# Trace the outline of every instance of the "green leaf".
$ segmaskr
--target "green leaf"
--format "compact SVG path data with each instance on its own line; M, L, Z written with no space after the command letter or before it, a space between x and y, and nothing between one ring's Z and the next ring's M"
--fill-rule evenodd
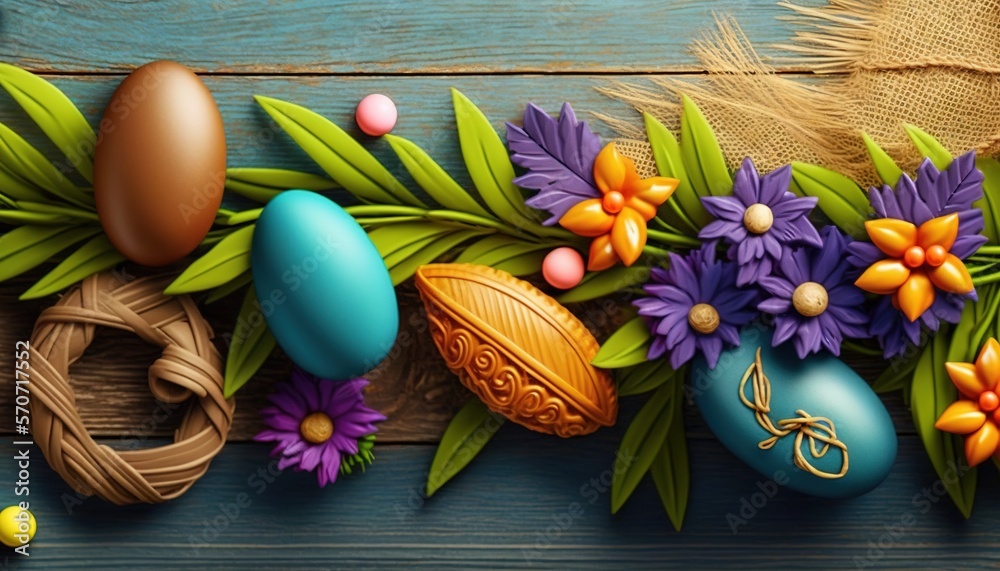
M886 184L893 187L897 184L903 173L902 169L893 160L877 143L866 134L862 133L863 139L872 161L881 180Z
M644 318L636 317L626 323L614 333L610 337L600 348L591 363L596 367L607 369L614 369L632 366L646 362L651 336L650 332Z
M673 379L678 376L678 371L673 370L666 359L658 359L633 366L617 370L618 396L628 396L646 393L656 389L664 383Z
M1000 310L1000 287L995 283L977 287L978 301L972 304L976 315L976 324L969 333L968 340L965 344L967 348L967 354L961 359L954 359L969 362L973 362L988 335L996 337L994 328L1000 325L1000 321L997 317Z
M493 216L473 198L441 167L422 149L414 143L404 138L388 134L383 136L388 142L412 177L431 198L446 208L490 218Z
M100 226L46 226L26 225L14 229L0 237L0 281L4 281L33 269L60 252L86 239L98 234L102 231Z
M464 250L454 262L484 265L503 270L516 276L529 275L540 271L542 262L552 246L547 244L541 244L519 240L515 238L503 235L492 235L481 239Z
M52 84L38 76L12 65L0 63L0 84L15 100L69 160L77 171L89 182L93 183L93 153L96 147L96 134L82 114L67 96Z
M225 226L235 226L251 222L255 222L263 212L263 208L257 208L236 212L221 207L216 214L215 224Z
M480 452L504 423L503 417L490 411L478 398L474 397L465 404L448 425L435 454L428 476L425 494L430 497L471 462L474 457Z
M869 203L864 193L857 184L845 176L825 168L800 162L792 162L793 179L798 187L805 195L817 197L819 207L827 217L837 225L839 229L856 238L861 239L866 235L864 223L867 218Z
M224 285L250 270L250 254L255 225L248 225L229 234L204 255L193 262L165 289L165 295L178 295L211 289Z
M93 211L80 209L72 206L68 206L46 202L36 202L23 200L15 201L15 207L25 211L58 215L65 216L76 219L79 221L94 223L96 225L100 223L99 215Z
M21 300L35 299L56 293L94 274L111 268L124 261L125 257L118 252L103 233L90 240L74 252L20 296Z
M683 162L691 184L699 196L718 196L731 194L733 182L720 147L713 131L699 108L689 97L683 95L682 102L683 108L681 120L681 151Z
M265 362L275 347L276 342L265 321L253 287L247 289L239 311L232 335L225 366L224 383L224 395L228 400L251 379Z
M25 200L40 201L49 200L50 196L41 189L29 181L23 179L8 169L3 160L0 160L0 188L5 195L3 202L8 206L13 207L13 202L17 200Z
M943 366L947 360L948 342L948 332L944 327L924 349L914 372L911 395L911 406L915 427L924 445L933 466L959 511L967 518L971 516L976 487L977 471L967 467L961 437L937 430L934 424L946 407L957 399L957 392ZM954 477L963 470L960 478Z
M672 400L672 420L664 447L658 453L651 464L650 472L662 503L676 531L681 531L690 491L690 467L687 450L687 445L683 413L683 384L679 378L674 382L675 390Z
M393 224L383 225L369 231L368 236L384 259L399 251L415 246L419 243L425 243L433 238L455 230L455 226L423 220Z
M468 240L489 232L488 230L455 230L434 238L412 253L405 250L398 251L385 260L393 285L398 285L411 278L420 266L431 263ZM406 256L400 253L406 251Z
M657 389L637 414L626 431L619 449L618 457L623 466L616 466L614 472L611 490L611 514L617 513L633 492L643 477L650 469L654 460L663 448L672 425L676 407L672 405L676 391L674 384L664 384Z
M889 393L899 390L903 390L908 382L912 382L912 376L917 364L918 360L915 355L908 358L897 358L889 360L889 365L876 379L872 384L872 388L876 393L881 394Z
M599 272L589 272L577 286L558 297L557 299L561 304L576 303L601 298L619 291L639 286L647 282L649 278L649 267L645 264L639 263L630 267L618 266Z
M984 175L983 187L984 191L984 196L973 204L982 210L984 218L985 226L983 233L993 245L1000 243L1000 163L996 159L985 157L978 157L976 161L976 166Z
M262 96L254 96L257 102L333 180L363 201L382 204L406 204L419 207L426 207L358 142L334 123L314 112L298 105Z
M8 209L0 209L0 223L12 225L32 224L33 225L54 225L58 226L79 224L79 220L68 216L57 214Z
M942 170L948 168L953 160L952 156L943 145L930 135L912 124L906 124L904 126L912 142L923 155L931 160L937 169Z
M495 234L481 239L470 245L455 259L455 263L481 263L476 260L487 258L494 252L510 246L521 244L526 244L526 242L510 236L502 234Z
M455 117L463 158L474 184L487 206L501 219L519 229L531 228L535 230L541 229L534 214L524 203L524 198L519 188L512 183L515 173L506 148L499 136L483 113L464 95L453 87L452 94Z
M644 119L647 135L660 176L677 179L679 183L671 198L660 207L660 212L671 224L684 230L693 236L704 226L714 219L703 206L699 197L690 183L685 167L680 145L673 134L652 115L644 112Z
M93 210L93 197L80 189L70 181L49 161L36 149L16 133L4 125L0 123L0 162L9 177L20 179L21 184L15 188L20 188L27 184L75 205ZM15 195L8 189L3 189L10 195Z
M226 297L252 283L252 273L248 271L229 282L211 290L204 300L204 304L209 304L214 303Z
M541 272L543 263L547 253L546 251L536 251L526 253L495 263L492 267L498 270L506 272L517 277L522 277L537 274Z
M291 170L262 168L230 168L226 170L227 176L225 184L226 189L256 202L265 204L282 192L286 190L296 189L320 192L332 190L339 187L334 181L318 175Z

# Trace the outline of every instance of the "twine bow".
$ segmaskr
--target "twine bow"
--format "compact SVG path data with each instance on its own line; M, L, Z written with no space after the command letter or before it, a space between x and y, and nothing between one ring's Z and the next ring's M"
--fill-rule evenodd
M754 362L749 366L742 379L739 388L739 397L744 405L754 411L758 424L772 435L759 443L758 447L763 450L769 450L782 438L795 432L794 451L794 462L797 467L818 477L826 479L839 479L847 473L849 466L849 458L846 444L838 439L834 424L829 418L813 416L800 409L796 410L797 417L779 420L776 427L770 418L771 385L763 370L760 347L758 347ZM802 451L803 438L808 438L809 450L813 459L821 459L833 447L841 450L843 459L840 471L836 473L819 470L808 461ZM745 395L745 385L753 377L753 399L752 403Z
M33 436L52 468L78 493L98 496L114 504L158 503L183 495L208 468L210 462L223 446L232 421L235 404L223 396L222 358L211 341L213 332L189 296L167 297L162 292L171 279L145 278L124 284L109 272L89 277L65 295L54 306L42 311L30 339L31 395L30 407ZM149 387L155 398L168 403L178 403L196 397L175 434L174 443L159 448L119 451L95 442L86 429L75 404L75 396L69 381L68 367L79 359L92 341L98 325L136 333L142 339L163 349L162 356L149 368Z

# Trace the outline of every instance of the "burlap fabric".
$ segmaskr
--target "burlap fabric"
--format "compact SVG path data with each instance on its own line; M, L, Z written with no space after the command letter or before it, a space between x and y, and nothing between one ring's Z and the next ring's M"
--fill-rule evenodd
M720 18L716 30L692 46L695 54L710 74L690 80L656 79L644 85L612 85L605 91L677 128L679 112L677 94L686 93L699 104L717 134L729 164L734 168L749 154L762 170L770 170L794 160L813 162L843 172L865 185L877 181L859 134L867 133L906 169L913 169L922 158L907 138L903 124L915 124L939 139L954 154L973 149L990 156L1000 151L1000 0L831 0L826 6L813 8L783 3L798 30L792 44L779 46L781 66L824 75L817 77L774 74L774 62L761 59L734 21ZM621 146L649 166L641 124L632 117L608 117L626 140Z

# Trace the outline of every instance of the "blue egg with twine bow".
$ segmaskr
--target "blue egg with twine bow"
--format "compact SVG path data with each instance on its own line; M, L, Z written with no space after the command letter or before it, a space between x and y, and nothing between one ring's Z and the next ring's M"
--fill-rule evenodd
M779 472L787 476L787 487L809 495L830 498L849 498L865 494L878 486L888 475L897 456L897 436L890 417L881 401L867 383L838 358L826 352L799 359L791 344L771 348L772 331L758 324L750 324L741 333L740 346L723 352L716 367L711 370L700 355L692 366L691 387L699 410L712 431L726 448L766 478L784 481Z
M308 372L325 379L344 380L360 375L377 366L394 346L399 320L395 291L382 257L365 232L349 214L334 202L314 192L290 190L278 194L263 210L255 226L251 251L251 264L255 291L266 322L277 342L292 361Z

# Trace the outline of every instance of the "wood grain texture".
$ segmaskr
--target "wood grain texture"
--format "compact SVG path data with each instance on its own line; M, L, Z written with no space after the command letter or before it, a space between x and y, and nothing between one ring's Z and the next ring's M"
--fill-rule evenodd
M721 447L690 406L687 418L693 472L691 501L684 532L674 533L648 480L617 516L609 516L606 488L618 443L641 398L626 399L619 425L580 440L540 437L508 423L477 460L429 501L420 497L437 440L454 410L469 394L444 368L422 326L420 305L410 284L398 288L403 326L394 357L374 374L370 402L391 417L380 432L376 463L364 477L346 478L331 489L317 490L312 474L283 474L262 488L257 471L269 467L268 446L243 442L260 428L256 413L273 382L287 377L289 362L277 354L240 395L231 440L203 479L187 495L165 505L118 508L92 498L80 504L33 448L30 499L40 527L29 561L0 550L0 569L362 569L633 568L846 569L995 568L1000 501L995 470L985 467L974 519L966 522L935 487L936 479L898 396L885 398L901 437L899 459L888 481L870 495L848 502L811 499L781 488L735 535L726 519L768 484ZM256 92L312 107L358 135L351 119L355 103L371 91L393 96L401 114L396 133L417 142L465 185L469 182L460 160L447 87L457 86L481 107L496 126L519 118L528 100L554 111L567 99L584 118L589 110L621 115L625 107L594 92L594 86L617 79L642 81L642 75L703 72L686 46L712 24L712 12L734 14L764 55L775 53L766 44L788 39L791 26L774 18L787 12L771 0L578 0L450 1L196 0L58 2L27 0L0 3L0 59L49 75L95 122L124 72L152 59L176 59L202 72L221 106L232 165L319 170L252 102ZM144 375L155 354L133 337L110 332L100 335L73 373L78 405L89 428L115 447L153 446L174 427L177 410L162 410L148 393ZM0 286L0 387L10 387L13 342L28 337L36 315L52 300L17 302L16 297L42 271ZM0 506L15 502L10 393L3 389L0 400ZM235 297L203 308L224 345L239 303ZM6 96L0 93L0 121L37 143L40 135ZM595 305L573 309L601 336L618 318ZM401 180L410 181L384 142L361 139ZM869 380L886 364L849 355L846 359ZM242 493L251 501L235 515L230 506ZM915 523L895 532L906 513ZM196 552L191 536L209 540ZM572 503L580 504L579 517L569 514ZM40 145L52 157L58 156L50 144Z
M175 59L199 71L218 73L392 73L396 74L532 72L553 73L695 72L701 70L686 48L697 32L713 27L713 13L731 14L741 19L750 37L762 47L789 38L788 25L774 18L791 14L771 1L700 0L514 0L510 1L386 0L379 2L306 0L244 0L221 2L197 2L181 0L121 2L106 0L84 2L31 0L5 3L0 26L2 59L37 71L101 72L131 70L140 62L164 58Z
M476 461L435 496L426 500L419 494L434 451L432 446L379 446L375 463L363 477L346 477L332 488L317 490L313 474L283 473L267 483L257 473L269 467L266 445L229 444L202 480L185 496L161 506L119 508L91 498L78 505L71 491L46 468L40 456L33 456L31 502L40 527L25 569L385 569L706 569L970 569L996 566L1000 526L1000 489L993 466L985 466L974 516L966 522L935 489L936 477L915 437L902 438L899 461L884 484L866 496L845 502L810 498L772 484L745 467L713 439L691 438L692 498L683 531L674 533L648 478L618 515L610 515L607 487L622 426L570 441L540 437L513 425L505 425ZM7 443L0 445L0 457L11 457L14 449ZM742 517L746 524L734 520L735 534L727 517ZM243 499L238 515L230 505ZM761 487L774 493L768 500Z

